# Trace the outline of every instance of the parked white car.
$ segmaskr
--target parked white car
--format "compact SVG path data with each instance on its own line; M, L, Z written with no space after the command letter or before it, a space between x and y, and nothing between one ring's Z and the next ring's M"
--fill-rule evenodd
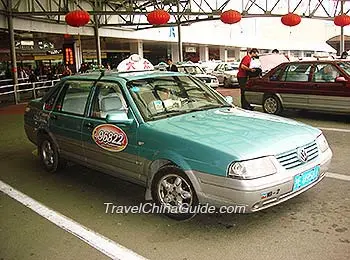
M221 83L224 87L228 87L234 85L238 83L237 76L239 65L239 63L235 62L225 62L218 64L211 74L217 77L221 86Z
M205 73L204 70L197 65L190 63L188 64L176 64L178 71L183 73L192 75L201 80L211 87L213 88L217 88L219 85L219 83L218 78L212 75L208 74Z

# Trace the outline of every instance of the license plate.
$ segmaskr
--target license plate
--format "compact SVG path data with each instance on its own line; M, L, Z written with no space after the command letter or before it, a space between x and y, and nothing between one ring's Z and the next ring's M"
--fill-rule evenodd
M320 168L321 167L317 166L313 168L300 174L295 176L294 179L293 191L296 191L305 187L317 180L319 174Z

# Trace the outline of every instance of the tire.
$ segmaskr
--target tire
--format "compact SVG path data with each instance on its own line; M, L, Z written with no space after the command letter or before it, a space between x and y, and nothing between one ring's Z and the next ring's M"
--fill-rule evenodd
M58 149L56 145L48 135L44 135L39 138L38 147L38 151L43 168L47 171L53 173L59 170L64 168L67 164L66 160L62 159L59 154Z
M263 104L263 109L265 113L272 114L276 114L276 115L281 113L283 109L280 99L275 95L267 95L264 97Z
M184 172L176 166L170 165L166 165L159 170L156 174L152 183L152 197L156 204L161 207L167 208L171 207L172 209L169 213L169 210L163 213L170 218L177 220L187 220L193 218L196 214L195 209L198 204L198 199L194 188L191 182Z

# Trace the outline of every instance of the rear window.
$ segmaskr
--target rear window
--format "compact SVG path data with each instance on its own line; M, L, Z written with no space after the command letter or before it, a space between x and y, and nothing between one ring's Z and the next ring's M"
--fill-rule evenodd
M58 111L78 115L84 115L86 105L90 92L91 88L93 85L93 81L66 81L64 84L64 88L60 95L56 105L55 110Z
M309 77L311 70L311 64L300 63L300 64L294 63L296 64L291 64L287 66L282 75L281 78L282 81L299 82L305 82L309 81Z

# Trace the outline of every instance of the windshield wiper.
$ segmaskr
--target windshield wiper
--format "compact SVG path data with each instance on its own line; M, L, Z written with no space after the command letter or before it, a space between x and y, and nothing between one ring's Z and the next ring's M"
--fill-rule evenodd
M169 117L175 115L186 113L186 111L182 110L164 110L164 111L156 113L157 114L152 115L152 119L153 118L161 116L164 116Z
M220 108L221 106L214 105L210 104L196 108L188 110L186 111L191 112L202 111L210 109Z

